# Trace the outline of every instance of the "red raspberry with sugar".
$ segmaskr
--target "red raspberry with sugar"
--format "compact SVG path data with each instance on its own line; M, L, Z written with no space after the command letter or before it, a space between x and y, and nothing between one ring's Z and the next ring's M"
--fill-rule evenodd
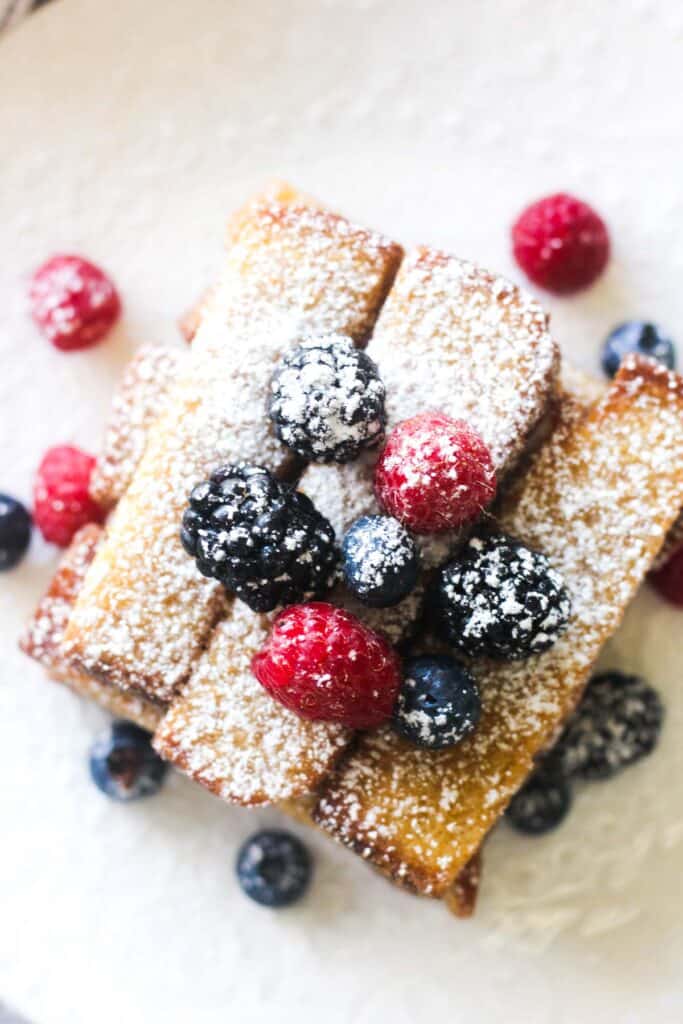
M48 450L40 463L34 485L34 520L45 540L65 548L80 528L89 523L101 523L104 518L104 511L89 495L89 483L96 459L72 445L55 446Z
M385 638L367 627L345 610L323 602L310 602L287 608L275 619L270 637L264 647L252 660L252 669L257 679L273 698L302 718L339 723L354 729L370 729L390 719L401 682L401 663L398 655Z
M49 341L61 351L73 351L93 346L107 334L119 317L121 306L119 296L113 284L100 268L79 256L71 255L57 255L46 262L33 274L29 292L30 307L33 318Z
M651 573L648 578L650 583L661 596L675 606L683 608L683 547L680 547L661 568Z
M476 431L463 421L453 419L440 412L425 412L398 424L390 434L375 468L375 492L381 508L418 534L437 533L457 528L475 519L494 498L496 489L496 475L489 449Z
M560 295L568 295L586 288L595 282L607 266L610 250L609 235L604 221L588 204L568 194L559 193L544 198L527 207L513 225L512 233L514 256L520 267L534 284Z

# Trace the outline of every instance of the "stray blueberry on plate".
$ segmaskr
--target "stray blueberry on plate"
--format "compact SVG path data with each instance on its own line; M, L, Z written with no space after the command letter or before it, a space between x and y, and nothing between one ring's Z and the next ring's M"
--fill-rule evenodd
M387 607L397 604L415 588L418 574L418 557L415 542L406 529L394 518L387 516L376 515L360 517L348 530L342 544L342 566L347 586L362 603L372 607Z
M674 369L676 360L674 342L653 322L634 320L622 323L612 330L603 344L602 357L602 366L605 373L610 378L615 376L623 359L632 354L644 356L657 360L669 369Z
M307 849L297 837L284 830L272 829L258 832L247 839L238 852L236 867L239 884L248 897L263 906L271 908L280 908L293 904L303 897L309 886L312 873L312 862Z
M448 655L424 655L407 660L404 665L404 678L397 700L394 716L394 726L398 732L417 746L432 749L442 749L457 744L475 729L481 713L481 702L476 682L466 668Z
M601 780L609 778L652 752L657 745L663 720L663 708L659 694L640 677L613 671L597 675L590 682L580 704L568 723L555 748L555 753L566 776L576 776L588 780Z
M31 516L23 504L7 494L0 493L0 571L12 569L21 561L29 545L31 534Z
M168 766L152 748L150 733L127 721L116 721L96 739L91 748L89 761L91 777L99 789L106 795L115 800L126 802L153 795L161 788Z
M571 806L572 798L570 786L562 772L558 761L551 755L542 762L512 799L506 811L506 819L516 831L531 836L542 835L554 829L564 820Z

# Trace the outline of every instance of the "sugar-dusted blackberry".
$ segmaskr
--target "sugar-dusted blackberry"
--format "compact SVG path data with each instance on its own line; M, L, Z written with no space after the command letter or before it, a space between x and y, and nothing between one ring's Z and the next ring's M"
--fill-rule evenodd
M571 610L570 598L561 576L553 569L545 556L508 537L500 536L474 536L455 560L445 565L440 571L432 597L436 627L445 640L468 656L508 660L522 659L550 648L565 629Z
M562 772L561 765L553 756L548 756L536 769L523 786L512 799L506 811L506 820L518 831L527 835L538 836L553 830L563 821L571 807L572 797L570 784Z
M652 752L658 741L663 718L663 708L658 693L639 677L614 671L596 675L591 681L578 708L569 721L553 752L560 761L565 774L591 780L606 779Z
M201 573L218 580L254 610L264 612L280 606L321 596L337 581L339 555L332 526L316 509L308 497L277 479L265 468L245 463L237 463L219 467L209 479L193 488L182 522L181 540L186 551L194 558Z
M362 516L350 527L342 542L343 573L348 587L361 602L372 607L387 607L397 604L413 590L417 582L418 568L418 557L415 542L408 532L397 520L387 516Z
M279 439L301 457L312 461L346 463L357 457L361 450L378 444L383 438L385 422L385 389L375 364L366 353L354 347L352 340L343 335L332 334L325 336L308 338L284 356L276 370L271 385L269 413Z

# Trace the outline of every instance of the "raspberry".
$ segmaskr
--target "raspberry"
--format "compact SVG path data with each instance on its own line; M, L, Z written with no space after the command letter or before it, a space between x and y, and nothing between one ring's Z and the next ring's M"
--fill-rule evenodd
M96 461L93 457L74 447L66 445L51 448L46 453L39 467L34 486L34 520L46 541L65 547L69 544L78 530L87 523L103 521L104 513L100 506L89 496L89 482Z
M668 561L658 570L650 574L649 581L657 592L672 604L679 607L683 607L683 547L674 553Z
M273 698L303 718L340 723L355 729L368 729L379 725L391 717L401 681L400 659L386 639L366 627L348 612L322 601L293 606L281 612L275 620L270 637L263 649L253 658L252 669L257 679Z
M118 294L113 284L100 268L79 256L71 255L57 255L46 262L34 273L29 290L30 307L33 318L47 338L55 347L63 351L74 351L92 346L105 336L119 317L121 305Z
M496 486L496 477L490 453L480 436L464 422L452 419L441 412L426 412L400 423L391 433L377 463L375 474L375 491L381 507L405 526L419 533L436 533L456 528L474 519L494 498Z
M606 225L596 212L584 202L563 192L543 198L532 204L519 216L512 229L514 256L519 266L535 284L559 295L569 295L592 285L604 270L609 258L610 245Z

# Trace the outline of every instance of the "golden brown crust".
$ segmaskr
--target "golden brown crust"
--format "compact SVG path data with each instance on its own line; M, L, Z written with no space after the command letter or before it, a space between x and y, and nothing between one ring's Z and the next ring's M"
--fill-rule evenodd
M630 360L602 401L584 416L572 402L553 436L532 461L528 472L513 485L499 513L500 528L546 553L568 583L574 607L569 629L550 652L516 664L474 664L482 696L483 716L475 733L454 749L433 754L410 746L388 728L363 737L323 789L313 816L324 828L406 887L430 895L443 895L533 767L534 757L551 743L561 724L578 700L602 644L613 633L683 500L683 380L644 360Z

